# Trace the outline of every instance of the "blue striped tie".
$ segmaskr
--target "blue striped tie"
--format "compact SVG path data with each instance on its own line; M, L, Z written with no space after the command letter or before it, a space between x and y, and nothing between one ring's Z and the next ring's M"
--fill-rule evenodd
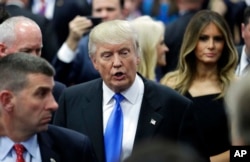
M120 102L125 98L119 93L118 93L114 95L115 102L116 100L115 106L109 118L106 128L105 134L104 136L105 144L106 162L119 162L121 157L122 147L123 126L123 117L122 110L120 104Z

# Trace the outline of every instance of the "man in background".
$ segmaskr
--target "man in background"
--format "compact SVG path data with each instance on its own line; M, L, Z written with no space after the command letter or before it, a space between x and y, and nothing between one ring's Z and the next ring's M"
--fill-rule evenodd
M248 8L247 6L245 10L244 11L244 19L242 23L241 24L241 35L244 41L244 45L237 46L237 49L239 57L238 65L236 70L236 74L237 76L241 76L245 75L247 71L250 66L250 5Z
M28 0L29 5L28 6L29 9L34 13L39 15L43 15L52 22L52 25L56 33L56 35L58 39L59 46L61 46L66 39L69 33L68 23L69 25L69 23L75 16L80 15L82 16L91 15L91 0Z
M28 18L21 16L15 16L17 17L12 17L8 19L1 24L0 25L0 58L1 58L12 53L21 52L25 52L36 56L41 57L43 45L42 40L42 34L40 29L38 25L32 20ZM66 87L65 85L57 81L55 81L55 85L53 88L53 95L57 103L62 92ZM53 117L52 115L52 121L53 119L54 115Z
M54 30L51 22L42 15L37 15L32 13L31 11L26 8L28 4L27 5L28 1L26 0L6 0L5 9L9 12L11 17L16 16L24 16L29 18L36 22L40 28L43 36L42 43L43 43L42 54L41 56L50 62L51 62L55 55L59 47L57 38L55 34L55 30Z
M39 26L32 20L28 18L21 16L15 16L17 17L12 17L5 21L0 25L0 58L1 58L12 53L19 52L24 52L41 57L42 53L43 44L42 39L42 34ZM60 95L63 90L66 86L60 82L56 82L53 90L53 94L56 100L57 102L58 100Z

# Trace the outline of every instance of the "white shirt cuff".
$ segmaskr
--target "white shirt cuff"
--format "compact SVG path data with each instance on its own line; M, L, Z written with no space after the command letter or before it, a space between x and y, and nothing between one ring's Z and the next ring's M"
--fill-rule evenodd
M73 61L76 55L76 53L70 49L66 43L63 43L63 44L59 50L57 54L59 60L63 61L61 62L69 63Z

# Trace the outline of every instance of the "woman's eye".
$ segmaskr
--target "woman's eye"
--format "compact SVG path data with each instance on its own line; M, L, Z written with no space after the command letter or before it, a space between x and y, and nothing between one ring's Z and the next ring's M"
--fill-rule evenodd
M208 40L208 37L206 36L201 36L200 35L199 40L204 41Z
M216 41L223 41L224 40L223 37L219 36L217 36L213 39Z

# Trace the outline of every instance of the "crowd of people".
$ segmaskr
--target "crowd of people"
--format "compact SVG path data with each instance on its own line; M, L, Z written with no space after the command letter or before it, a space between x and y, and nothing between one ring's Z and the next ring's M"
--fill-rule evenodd
M250 108L248 104L250 72L250 5L248 1L214 0L66 0L3 0L0 5L0 162L14 161L18 160L35 162L48 161L124 162L133 162L142 161L149 162L186 161L205 162L230 162L230 146L244 146L249 144Z

